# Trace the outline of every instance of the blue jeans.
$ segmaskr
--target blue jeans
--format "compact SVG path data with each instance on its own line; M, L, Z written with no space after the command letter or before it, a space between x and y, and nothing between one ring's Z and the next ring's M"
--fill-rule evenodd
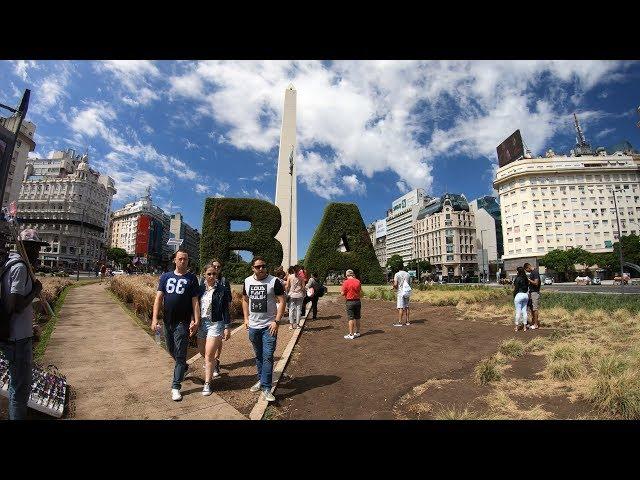
M522 324L526 326L527 320L527 305L529 297L527 293L521 292L516 294L514 298L515 314L515 325L518 325L520 317L522 317Z
M263 390L271 390L274 354L277 338L277 334L272 336L269 332L269 328L257 329L253 328L249 328L249 338L252 344L255 353L258 379Z
M164 331L167 350L175 361L172 389L180 389L183 380L188 368L186 361L187 351L189 340L189 324L184 322L180 322L174 325L168 325L164 322Z
M0 342L0 347L3 351L8 362L10 379L8 391L9 393L9 420L25 420L27 415L27 410L28 400L31 392L32 376L32 338L30 337L10 343Z

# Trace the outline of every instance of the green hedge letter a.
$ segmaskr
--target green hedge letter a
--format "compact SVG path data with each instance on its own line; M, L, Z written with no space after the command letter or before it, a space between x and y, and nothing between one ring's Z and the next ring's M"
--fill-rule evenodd
M205 203L200 250L200 259L202 267L214 257L226 263L232 250L246 250L252 252L254 256L263 256L270 271L281 265L283 254L282 244L274 238L281 226L281 216L279 208L266 200L239 198L208 198ZM231 220L251 222L251 228L246 231L231 231Z

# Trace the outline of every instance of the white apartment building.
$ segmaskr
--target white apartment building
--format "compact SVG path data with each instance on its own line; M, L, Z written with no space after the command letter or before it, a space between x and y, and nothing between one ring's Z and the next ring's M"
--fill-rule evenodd
M21 125L19 134L11 157L11 162L9 166L4 196L2 200L2 207L6 206L13 201L17 201L20 193L25 168L28 158L29 152L33 152L36 146L34 138L36 127L32 122L27 121L23 121ZM19 120L18 116L14 115L6 118L0 116L0 124L10 131L15 132Z
M18 221L23 228L36 228L41 238L52 245L42 248L41 253L44 265L54 267L75 267L78 262L81 270L93 269L104 257L109 218L113 196L116 192L113 179L90 168L88 155L77 155L73 149L65 151L55 151L49 159L32 159L27 161L17 203L18 209Z
M374 250L377 259L380 265L384 268L388 258L386 254L386 219L378 220L371 223L367 228Z
M477 268L475 244L475 226L473 213L469 212L469 206L464 195L447 194L429 201L418 214L415 224L415 238L414 255L417 260L427 260L436 268L436 272L444 277L449 275L460 276L473 273Z
M188 252L190 263L194 268L199 269L199 257L200 235L197 229L193 228L184 222L183 217L181 213L176 213L170 217L170 232L173 236L173 238L179 238L183 239L183 245L180 247Z
M111 218L110 247L123 249L131 256L146 258L147 265L154 266L162 266L168 263L173 249L167 245L170 228L170 217L158 206L153 205L149 190L148 188L146 196L137 201L126 204L121 208L112 213Z
M550 152L546 158L527 158L515 161L498 169L493 186L499 193L503 233L505 270L513 272L516 266L526 261L534 261L554 249L565 249L578 246L593 253L612 252L612 243L618 239L615 204L619 214L621 235L640 233L640 180L639 176L640 156L624 155L618 152L612 156L602 152L598 155L568 156L555 156Z
M413 259L414 239L413 227L419 211L424 206L424 202L430 197L426 197L424 189L418 188L397 199L392 203L392 207L386 218L386 257L387 259L396 254L402 256L404 264Z

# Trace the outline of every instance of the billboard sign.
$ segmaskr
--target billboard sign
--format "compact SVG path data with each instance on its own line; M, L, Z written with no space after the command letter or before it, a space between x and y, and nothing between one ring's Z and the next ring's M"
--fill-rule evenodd
M518 129L497 147L497 154L500 168L516 160L524 157L524 146L519 129Z
M409 208L418 203L418 189L416 189L399 198L392 203L392 208L393 214L400 210L405 210L403 209Z
M142 215L138 218L138 222L136 235L135 256L145 256L148 252L151 220L150 216Z
M375 225L376 231L376 239L381 238L386 236L386 220L384 219L382 220L378 220Z

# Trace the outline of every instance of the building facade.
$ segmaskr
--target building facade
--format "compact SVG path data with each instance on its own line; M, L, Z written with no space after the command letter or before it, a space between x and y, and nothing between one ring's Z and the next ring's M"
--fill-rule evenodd
M374 250L377 259L382 268L386 267L387 260L386 251L386 218L381 220L377 220L371 223L368 227L368 231Z
M20 130L11 158L7 178L4 196L2 200L2 207L6 206L10 203L18 200L20 193L25 169L29 152L34 152L36 145L34 139L36 127L32 122L27 121L23 121L21 125ZM19 119L16 115L5 118L0 116L0 124L10 131L15 132Z
M137 258L140 264L152 268L163 268L169 265L173 249L167 245L170 234L170 217L158 206L153 205L149 189L147 189L147 194L138 201L129 203L111 214L111 248L122 248L131 256Z
M56 268L78 268L88 270L95 268L98 262L104 259L109 218L113 197L116 192L113 179L96 171L89 167L89 157L85 155L77 155L73 149L65 151L55 151L49 159L32 159L27 162L18 198L18 221L23 228L35 228L41 238L52 245L42 248L41 257L44 265Z
M515 267L526 261L535 262L551 250L579 247L594 253L611 252L620 230L622 235L626 235L640 232L640 188L639 177L640 157L617 152L613 156L600 151L598 155L556 156L550 151L545 158L534 158L518 160L498 169L493 186L499 192L504 244L504 267L507 272L514 273ZM621 224L618 229L616 217L616 206Z
M188 252L190 263L197 271L200 267L199 251L200 241L200 234L197 229L193 228L184 222L181 212L170 216L170 238L176 238L183 239L183 245L180 247Z
M418 188L397 199L392 203L392 207L386 218L386 254L387 260L394 255L400 255L405 264L413 259L414 241L414 226L418 213L425 203L430 198L425 195L424 189Z
M494 196L485 196L469 202L469 211L473 213L476 229L476 250L478 257L478 264L479 270L485 278L491 272L496 273L498 268L497 265L503 254L502 245L502 229L500 211L500 207Z
M446 277L450 276L461 277L476 271L478 266L476 257L475 242L475 225L473 213L469 212L469 206L464 195L447 194L431 200L418 213L414 227L415 231L414 256L418 261L428 260L435 269L436 274Z

